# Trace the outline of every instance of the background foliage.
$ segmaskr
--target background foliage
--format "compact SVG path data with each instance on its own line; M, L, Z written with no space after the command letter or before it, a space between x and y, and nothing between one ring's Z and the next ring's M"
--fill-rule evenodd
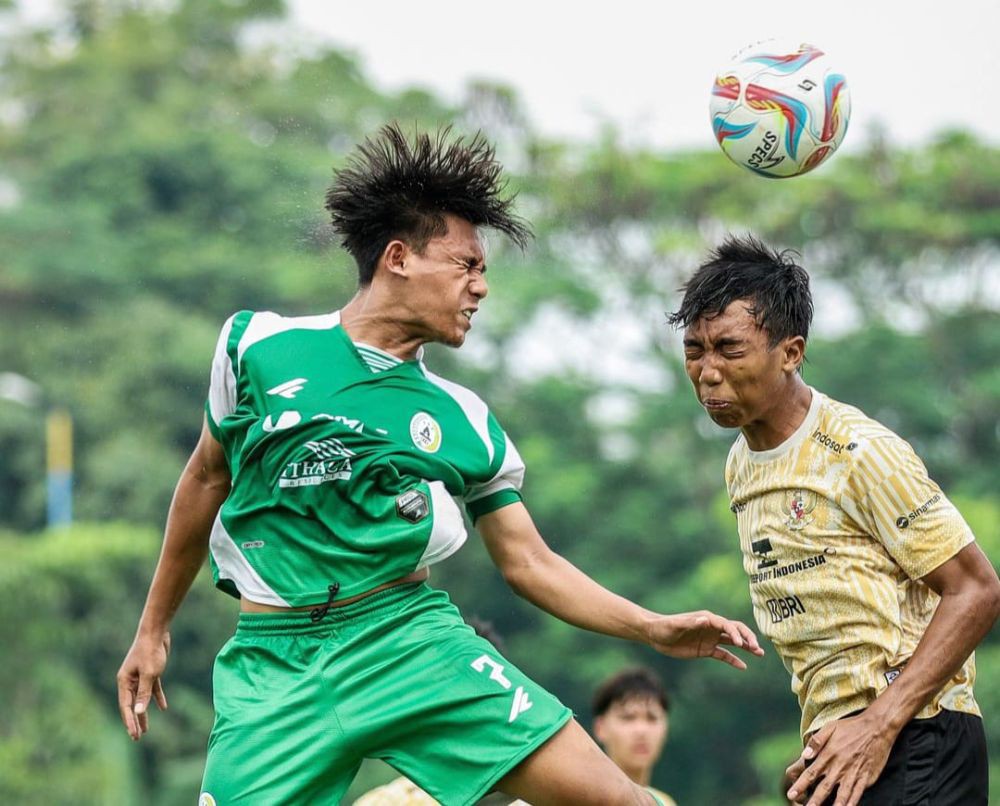
M197 790L211 714L211 660L234 626L234 606L201 577L177 619L166 689L172 707L134 747L117 723L113 678L140 612L172 487L199 430L210 354L220 322L240 307L312 314L344 303L354 289L353 269L331 241L320 204L331 171L358 140L389 118L422 127L449 123L466 132L482 127L496 140L538 239L523 257L497 241L490 250L492 296L463 352L431 351L431 366L482 393L511 432L528 464L527 502L549 543L603 583L651 608L671 611L704 607L752 619L721 476L731 436L710 425L685 385L676 337L662 324L684 276L723 232L746 229L801 252L815 280L818 320L806 375L808 382L867 411L908 438L972 524L987 554L1000 560L1000 499L997 494L1000 382L997 271L1000 240L1000 151L961 132L948 132L918 149L901 151L876 133L814 175L775 184L736 170L717 152L668 154L624 148L610 130L598 142L572 145L537 137L509 89L480 82L455 109L419 89L389 95L373 86L351 55L268 43L268 25L285 13L281 2L75 0L65 4L64 22L41 31L11 31L0 39L0 368L27 376L72 410L76 425L78 526L45 533L42 413L0 400L0 646L0 801L164 805L191 802ZM667 678L674 704L670 743L653 781L684 803L776 803L781 769L797 754L797 707L774 651L743 675L715 663L680 663L560 623L515 599L474 542L434 574L466 613L491 619L505 637L511 658L566 701L588 725L590 690L623 663L650 663ZM994 748L1000 740L1000 643L993 635L980 650L978 691ZM366 767L354 794L387 773Z

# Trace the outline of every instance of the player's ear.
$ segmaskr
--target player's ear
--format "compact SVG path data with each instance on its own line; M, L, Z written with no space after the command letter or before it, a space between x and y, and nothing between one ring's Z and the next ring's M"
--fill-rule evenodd
M394 239L387 244L382 255L382 262L387 271L395 275L405 277L406 275L406 259L410 252L409 248L402 240Z
M783 345L783 370L790 373L797 372L804 361L806 344L804 339L801 335L785 338Z

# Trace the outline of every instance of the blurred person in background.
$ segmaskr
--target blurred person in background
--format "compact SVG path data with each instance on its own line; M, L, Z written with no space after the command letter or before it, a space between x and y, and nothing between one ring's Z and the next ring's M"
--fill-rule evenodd
M652 791L668 806L675 806L673 799L665 793L651 787L652 770L661 756L669 731L669 699L660 678L650 669L643 667L631 667L623 670L603 681L595 690L592 700L593 734L610 758L634 782Z
M241 601L236 635L219 651L213 675L215 722L209 741L202 796L203 804L336 802L344 795L364 758L381 758L447 806L470 803L495 789L533 803L638 804L654 802L610 761L558 700L517 669L465 623L445 592L428 587L429 567L456 552L466 540L463 506L504 578L520 596L580 628L641 642L674 657L709 657L745 669L726 644L763 654L750 628L705 611L673 615L655 614L603 588L545 544L522 501L523 462L498 421L475 393L429 372L423 361L423 345L435 342L459 348L488 292L482 227L498 230L523 247L531 231L513 212L501 167L486 139L419 135L411 143L394 124L359 146L326 195L334 231L358 265L358 292L341 310L319 316L287 317L268 311L235 313L223 326L213 360L203 433L179 482L169 511L162 550L135 636L117 676L121 720L135 741L147 732L150 699L166 708L162 677L170 647L169 625L208 554L217 586Z
M936 806L986 804L988 793L988 764L982 720L973 692L975 649L1000 614L1000 580L965 522L907 442L854 407L833 400L804 382L801 373L814 306L807 274L788 252L778 252L752 237L729 237L704 261L684 287L683 301L668 321L683 328L685 367L699 401L715 424L740 430L726 463L725 479L736 521L757 625L773 642L790 674L802 711L803 753L788 770L790 799L811 805L932 803Z

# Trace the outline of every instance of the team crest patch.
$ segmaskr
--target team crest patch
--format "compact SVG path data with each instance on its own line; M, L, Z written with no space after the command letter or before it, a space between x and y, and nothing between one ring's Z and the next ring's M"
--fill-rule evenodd
M440 426L430 415L424 412L419 412L412 417L410 424L410 436L415 445L424 452L435 453L440 448L442 437Z
M785 526L794 531L800 530L812 521L811 514L816 505L816 498L814 493L802 490L795 490L788 501L788 508L789 516Z
M199 798L198 806L216 806L217 802L215 798L210 794L206 792L202 792Z

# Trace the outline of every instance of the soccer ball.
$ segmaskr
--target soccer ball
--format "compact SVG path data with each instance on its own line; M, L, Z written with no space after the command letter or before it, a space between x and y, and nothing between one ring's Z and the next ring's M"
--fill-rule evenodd
M742 49L715 79L710 106L711 122L715 136L724 153L734 162L760 175L773 178L791 177L808 172L829 158L844 140L850 115L850 97L845 77L831 66L825 53L811 44L768 40Z

